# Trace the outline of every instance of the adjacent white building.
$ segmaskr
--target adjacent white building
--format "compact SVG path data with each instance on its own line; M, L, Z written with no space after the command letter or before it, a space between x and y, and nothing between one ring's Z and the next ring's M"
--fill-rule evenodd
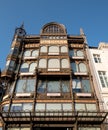
M101 110L108 110L108 43L102 42L100 42L98 47L96 48L92 47L94 48L89 48L88 51L89 60L90 64L91 72L93 77L93 81L95 86L94 86L96 90L97 95L99 100L99 103Z

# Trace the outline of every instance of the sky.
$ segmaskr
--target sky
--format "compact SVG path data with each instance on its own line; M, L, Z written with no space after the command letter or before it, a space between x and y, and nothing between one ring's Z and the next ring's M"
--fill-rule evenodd
M80 28L83 28L83 30L86 36L88 43L89 46L94 46L98 47L99 42L108 42L108 0L0 0L0 67L2 71L5 67L7 55L9 54L10 48L14 33L16 27L20 27L24 22L24 27L28 35L31 34L40 34L40 31L43 26L44 25L50 22L56 22L65 25L68 34L75 35L79 35L80 33Z

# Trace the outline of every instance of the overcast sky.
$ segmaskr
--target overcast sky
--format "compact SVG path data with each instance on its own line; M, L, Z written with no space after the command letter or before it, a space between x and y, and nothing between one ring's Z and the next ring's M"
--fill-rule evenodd
M90 46L98 46L99 42L108 42L108 0L0 0L0 68L3 70L5 68L6 58L9 53L11 43L14 33L15 28L18 27L24 22L25 29L28 35L29 34L40 34L40 30L44 24L51 22L57 22L63 24L64 24L67 29L67 33L70 34L75 35L80 34L80 28L83 28L85 34L87 38L88 44Z

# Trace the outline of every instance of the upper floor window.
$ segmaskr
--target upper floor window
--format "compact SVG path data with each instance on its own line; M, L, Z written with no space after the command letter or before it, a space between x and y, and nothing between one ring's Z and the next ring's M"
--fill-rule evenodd
M84 57L84 53L83 50L73 50L73 49L69 51L70 58L71 57Z
M59 54L59 46L49 46L49 48L48 53L51 54Z
M108 78L105 71L98 71L98 73L101 83L102 87L105 88L105 87L108 88Z
M99 54L93 54L94 59L95 63L101 63L101 59Z
M33 62L29 64L28 63L24 63L21 65L20 72L34 72L37 66L37 62Z
M91 90L90 81L87 79L73 79L72 82L72 88L73 92L77 92L75 93L80 92L85 93L83 92L87 93L85 92L91 92Z
M34 57L38 56L39 52L39 50L37 49L35 50L26 50L24 53L24 57Z
M11 54L13 55L17 55L19 50L17 49L19 48L14 47L16 48L11 48L10 53Z
M77 64L74 62L71 63L71 67L74 73L75 72L87 72L87 68L85 64L81 62L82 63Z
M6 69L11 70L9 71L13 71L15 67L16 66L15 61L11 60L7 60L6 65Z

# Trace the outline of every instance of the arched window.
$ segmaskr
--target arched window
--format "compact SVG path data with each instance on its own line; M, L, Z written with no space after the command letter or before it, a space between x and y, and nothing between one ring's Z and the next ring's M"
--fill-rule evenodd
M61 62L61 67L64 68L69 68L69 63L68 59L62 59Z
M48 68L60 68L60 63L59 59L49 59L48 62Z
M78 56L83 57L84 55L83 51L79 50L77 51L76 52L76 56Z
M34 72L37 66L37 63L31 63L29 68L29 72Z
M60 50L61 48L61 53L67 53L68 51L67 47L65 46L61 46Z
M37 50L33 50L32 53L32 55L30 56L34 57L38 56L39 52L38 48Z
M30 50L26 50L24 53L24 57L30 57L31 55L31 51Z
M47 53L47 47L45 46L41 46L40 48L40 52L43 53Z
M29 71L29 67L28 63L24 63L21 65L20 72L28 72Z
M83 63L81 63L77 66L79 66L79 71L82 72L87 72L87 69L85 64Z
M47 60L45 59L40 59L39 62L39 68L46 68L47 66Z
M57 46L49 46L49 53L54 54L52 53L56 54L54 53L59 53L59 47Z

